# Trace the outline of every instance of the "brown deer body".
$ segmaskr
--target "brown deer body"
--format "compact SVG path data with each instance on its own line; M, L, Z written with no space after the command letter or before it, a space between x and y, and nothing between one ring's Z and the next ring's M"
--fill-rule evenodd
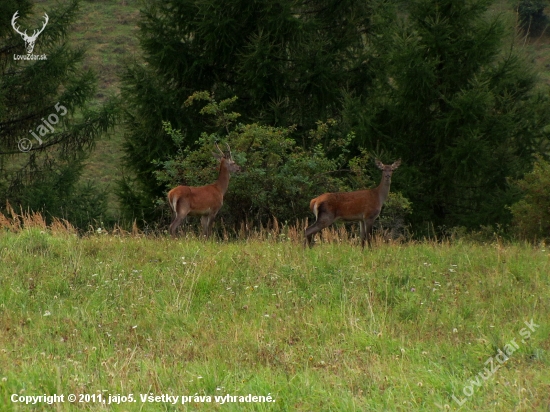
M240 171L240 166L235 163L232 158L230 149L228 145L228 154L224 154L216 143L216 146L221 154L213 153L215 157L220 160L218 179L213 184L198 187L186 186L179 186L171 190L168 194L168 201L174 214L174 218L170 226L170 234L175 238L177 228L188 215L200 215L204 236L209 237L214 219L223 204L223 198L227 190L231 173Z
M306 244L311 247L314 235L338 220L349 221L359 221L360 225L360 234L362 247L364 248L366 239L370 248L371 246L372 230L375 219L379 216L381 210L390 190L391 178L393 171L397 169L401 163L399 159L391 165L384 165L378 159L375 162L378 168L382 170L382 179L378 187L372 189L362 190L352 192L326 193L310 201L310 208L316 217L316 222L305 230Z

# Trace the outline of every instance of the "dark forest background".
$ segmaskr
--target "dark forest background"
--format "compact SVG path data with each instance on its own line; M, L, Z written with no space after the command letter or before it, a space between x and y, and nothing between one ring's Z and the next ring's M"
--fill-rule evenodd
M244 172L233 177L220 217L227 226L265 224L274 218L291 224L311 216L308 200L326 191L353 190L377 185L380 178L373 159L389 163L401 157L402 165L393 177L392 194L385 208L385 227L398 224L414 236L482 231L531 239L550 238L549 135L550 131L549 68L546 1L325 0L235 1L210 0L106 1L42 1L10 0L0 3L0 190L4 214L8 209L41 211L47 219L60 216L80 228L137 224L144 228L165 229L170 213L164 199L168 189L178 184L203 185L216 179L216 162L211 153L215 141L229 143ZM14 11L19 11L18 25L31 31L41 27L45 11L50 21L37 40L34 53L48 55L44 61L15 61L13 54L26 54L23 41L10 25ZM61 106L68 110L40 144L29 134ZM34 144L28 151L21 151L22 138Z

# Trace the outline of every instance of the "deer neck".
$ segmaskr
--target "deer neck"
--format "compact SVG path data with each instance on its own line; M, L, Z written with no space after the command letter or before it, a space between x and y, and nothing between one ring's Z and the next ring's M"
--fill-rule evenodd
M229 181L230 177L230 175L227 164L225 158L222 158L219 168L219 173L218 178L215 184L219 189L223 195L225 194L228 188Z
M382 175L382 179L379 185L376 189L381 204L383 204L387 198L389 194L390 188L391 180L386 180Z

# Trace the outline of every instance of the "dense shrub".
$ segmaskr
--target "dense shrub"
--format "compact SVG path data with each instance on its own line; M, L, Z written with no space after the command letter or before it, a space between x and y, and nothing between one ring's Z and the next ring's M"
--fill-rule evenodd
M412 203L399 192L390 192L384 206L383 212L377 221L378 222L374 225L385 232L387 236L394 239L404 236L408 236L406 218L412 211Z
M515 182L515 184L524 194L523 198L518 202L511 206L511 210L514 218L513 225L517 234L522 238L534 241L539 240L550 240L550 163L540 158L538 158L531 173L526 174L524 178Z
M180 149L167 161L157 163L161 170L157 174L158 181L168 189L179 184L197 186L213 182L217 176L217 162L211 152L215 147L214 143L221 138L230 144L234 160L242 167L242 171L232 176L228 192L224 199L224 205L218 216L230 227L246 222L250 225L259 223L264 224L275 216L281 222L295 223L296 219L313 218L308 206L311 199L325 192L344 191L375 186L368 172L375 170L373 159L366 151L348 161L345 156L353 135L331 141L328 146L319 144L334 125L334 121L319 122L316 129L309 132L311 150L304 150L291 136L293 128L274 127L255 124L234 124L239 114L227 112L228 107L235 99L230 99L217 103L208 93L197 93L188 100L188 105L199 98L209 101L201 112L214 115L217 124L224 132L220 134L203 134L199 140L199 149L195 150L183 147L184 136L165 122L165 130ZM410 203L400 195L394 195L389 199L384 214L404 225L405 215L410 211ZM326 153L336 147L342 155L330 159ZM389 222L383 226L394 229ZM159 199L159 203L164 203L165 199ZM375 175L379 179L379 170Z

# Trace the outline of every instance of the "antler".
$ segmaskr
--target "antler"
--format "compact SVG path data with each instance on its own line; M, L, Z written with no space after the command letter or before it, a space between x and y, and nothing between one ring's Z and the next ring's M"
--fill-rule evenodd
M19 17L18 15L18 11L16 11L13 16L11 21L12 25L12 26L17 33L21 35L25 39L30 39L34 40L45 28L49 20L49 16L45 12L44 14L45 20L41 29L38 29L34 30L33 35L29 37L27 34L27 30L26 29L24 33L19 30L20 25L16 27L16 21Z
M230 160L231 158L232 160L232 155L230 147L226 141L225 145L226 144L228 151Z
M223 158L224 156L225 158L225 153L220 149L216 141L215 144L215 145L221 154Z
M32 37L32 38L36 38L45 28L49 20L47 13L44 13L45 20L41 29L34 30Z
M11 22L12 26L16 32L22 36L27 37L26 31L26 29L24 33L18 30L20 26L16 27L16 25L15 24L18 17L18 11L16 11L13 16Z

